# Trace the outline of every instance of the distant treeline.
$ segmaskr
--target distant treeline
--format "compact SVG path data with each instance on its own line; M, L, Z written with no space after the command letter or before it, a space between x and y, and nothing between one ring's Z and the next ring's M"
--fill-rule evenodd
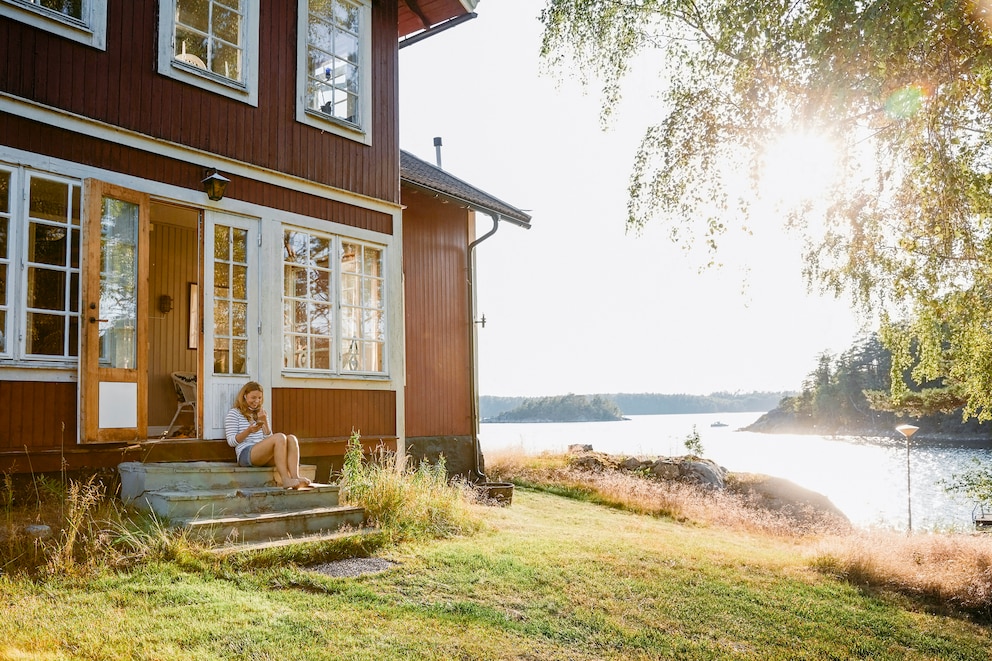
M623 415L754 412L769 411L777 407L782 399L796 393L784 392L758 392L740 393L719 392L706 395L639 393L599 394L585 395L591 400L597 398L615 403ZM481 395L480 400L480 414L483 420L496 417L503 413L520 407L529 401L536 402L549 399L544 397L504 397Z
M624 420L623 415L615 403L604 397L569 394L557 396L525 399L519 406L485 419L491 422L583 422Z

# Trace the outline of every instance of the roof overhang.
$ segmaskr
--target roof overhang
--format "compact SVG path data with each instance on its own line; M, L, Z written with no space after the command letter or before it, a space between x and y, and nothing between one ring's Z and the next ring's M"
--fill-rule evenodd
M444 24L453 20L464 20L472 15L480 0L398 0L398 38L403 39L420 32L439 28Z
M527 213L419 158L408 152L401 150L401 180L404 185L411 186L434 196L443 198L473 210L527 229L531 228L531 216Z

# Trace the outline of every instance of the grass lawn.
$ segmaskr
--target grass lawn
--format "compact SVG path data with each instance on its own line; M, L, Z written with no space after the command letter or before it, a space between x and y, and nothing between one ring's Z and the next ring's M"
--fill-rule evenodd
M393 548L384 557L399 564L386 572L354 578L335 578L293 565L252 569L250 563L194 561L140 565L126 573L104 572L89 578L50 578L38 581L0 576L0 659L344 659L384 661L391 659L559 659L563 660L606 659L869 659L986 660L992 657L992 630L959 618L927 614L904 597L867 592L811 570L808 557L794 541L679 523L518 488L512 507L485 509L490 529L474 536Z

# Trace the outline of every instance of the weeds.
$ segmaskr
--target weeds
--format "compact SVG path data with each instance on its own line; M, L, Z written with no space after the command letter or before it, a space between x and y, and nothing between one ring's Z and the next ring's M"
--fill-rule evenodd
M364 507L371 524L380 528L393 542L443 538L476 532L482 528L482 518L472 509L476 496L469 486L459 482L449 483L443 456L435 465L425 461L412 468L396 469L394 454L379 450L366 461L358 433L352 433L343 463L341 486L347 502Z

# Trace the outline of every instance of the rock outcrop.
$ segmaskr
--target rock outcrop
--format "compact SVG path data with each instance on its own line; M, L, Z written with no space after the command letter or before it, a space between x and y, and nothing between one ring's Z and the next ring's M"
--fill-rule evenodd
M847 525L849 520L826 496L804 488L783 478L747 473L733 473L711 460L690 455L677 457L642 458L610 455L593 451L590 445L569 447L569 465L575 468L595 472L619 471L638 474L650 479L688 483L736 494L743 498L752 506L786 515L802 523L828 519Z

